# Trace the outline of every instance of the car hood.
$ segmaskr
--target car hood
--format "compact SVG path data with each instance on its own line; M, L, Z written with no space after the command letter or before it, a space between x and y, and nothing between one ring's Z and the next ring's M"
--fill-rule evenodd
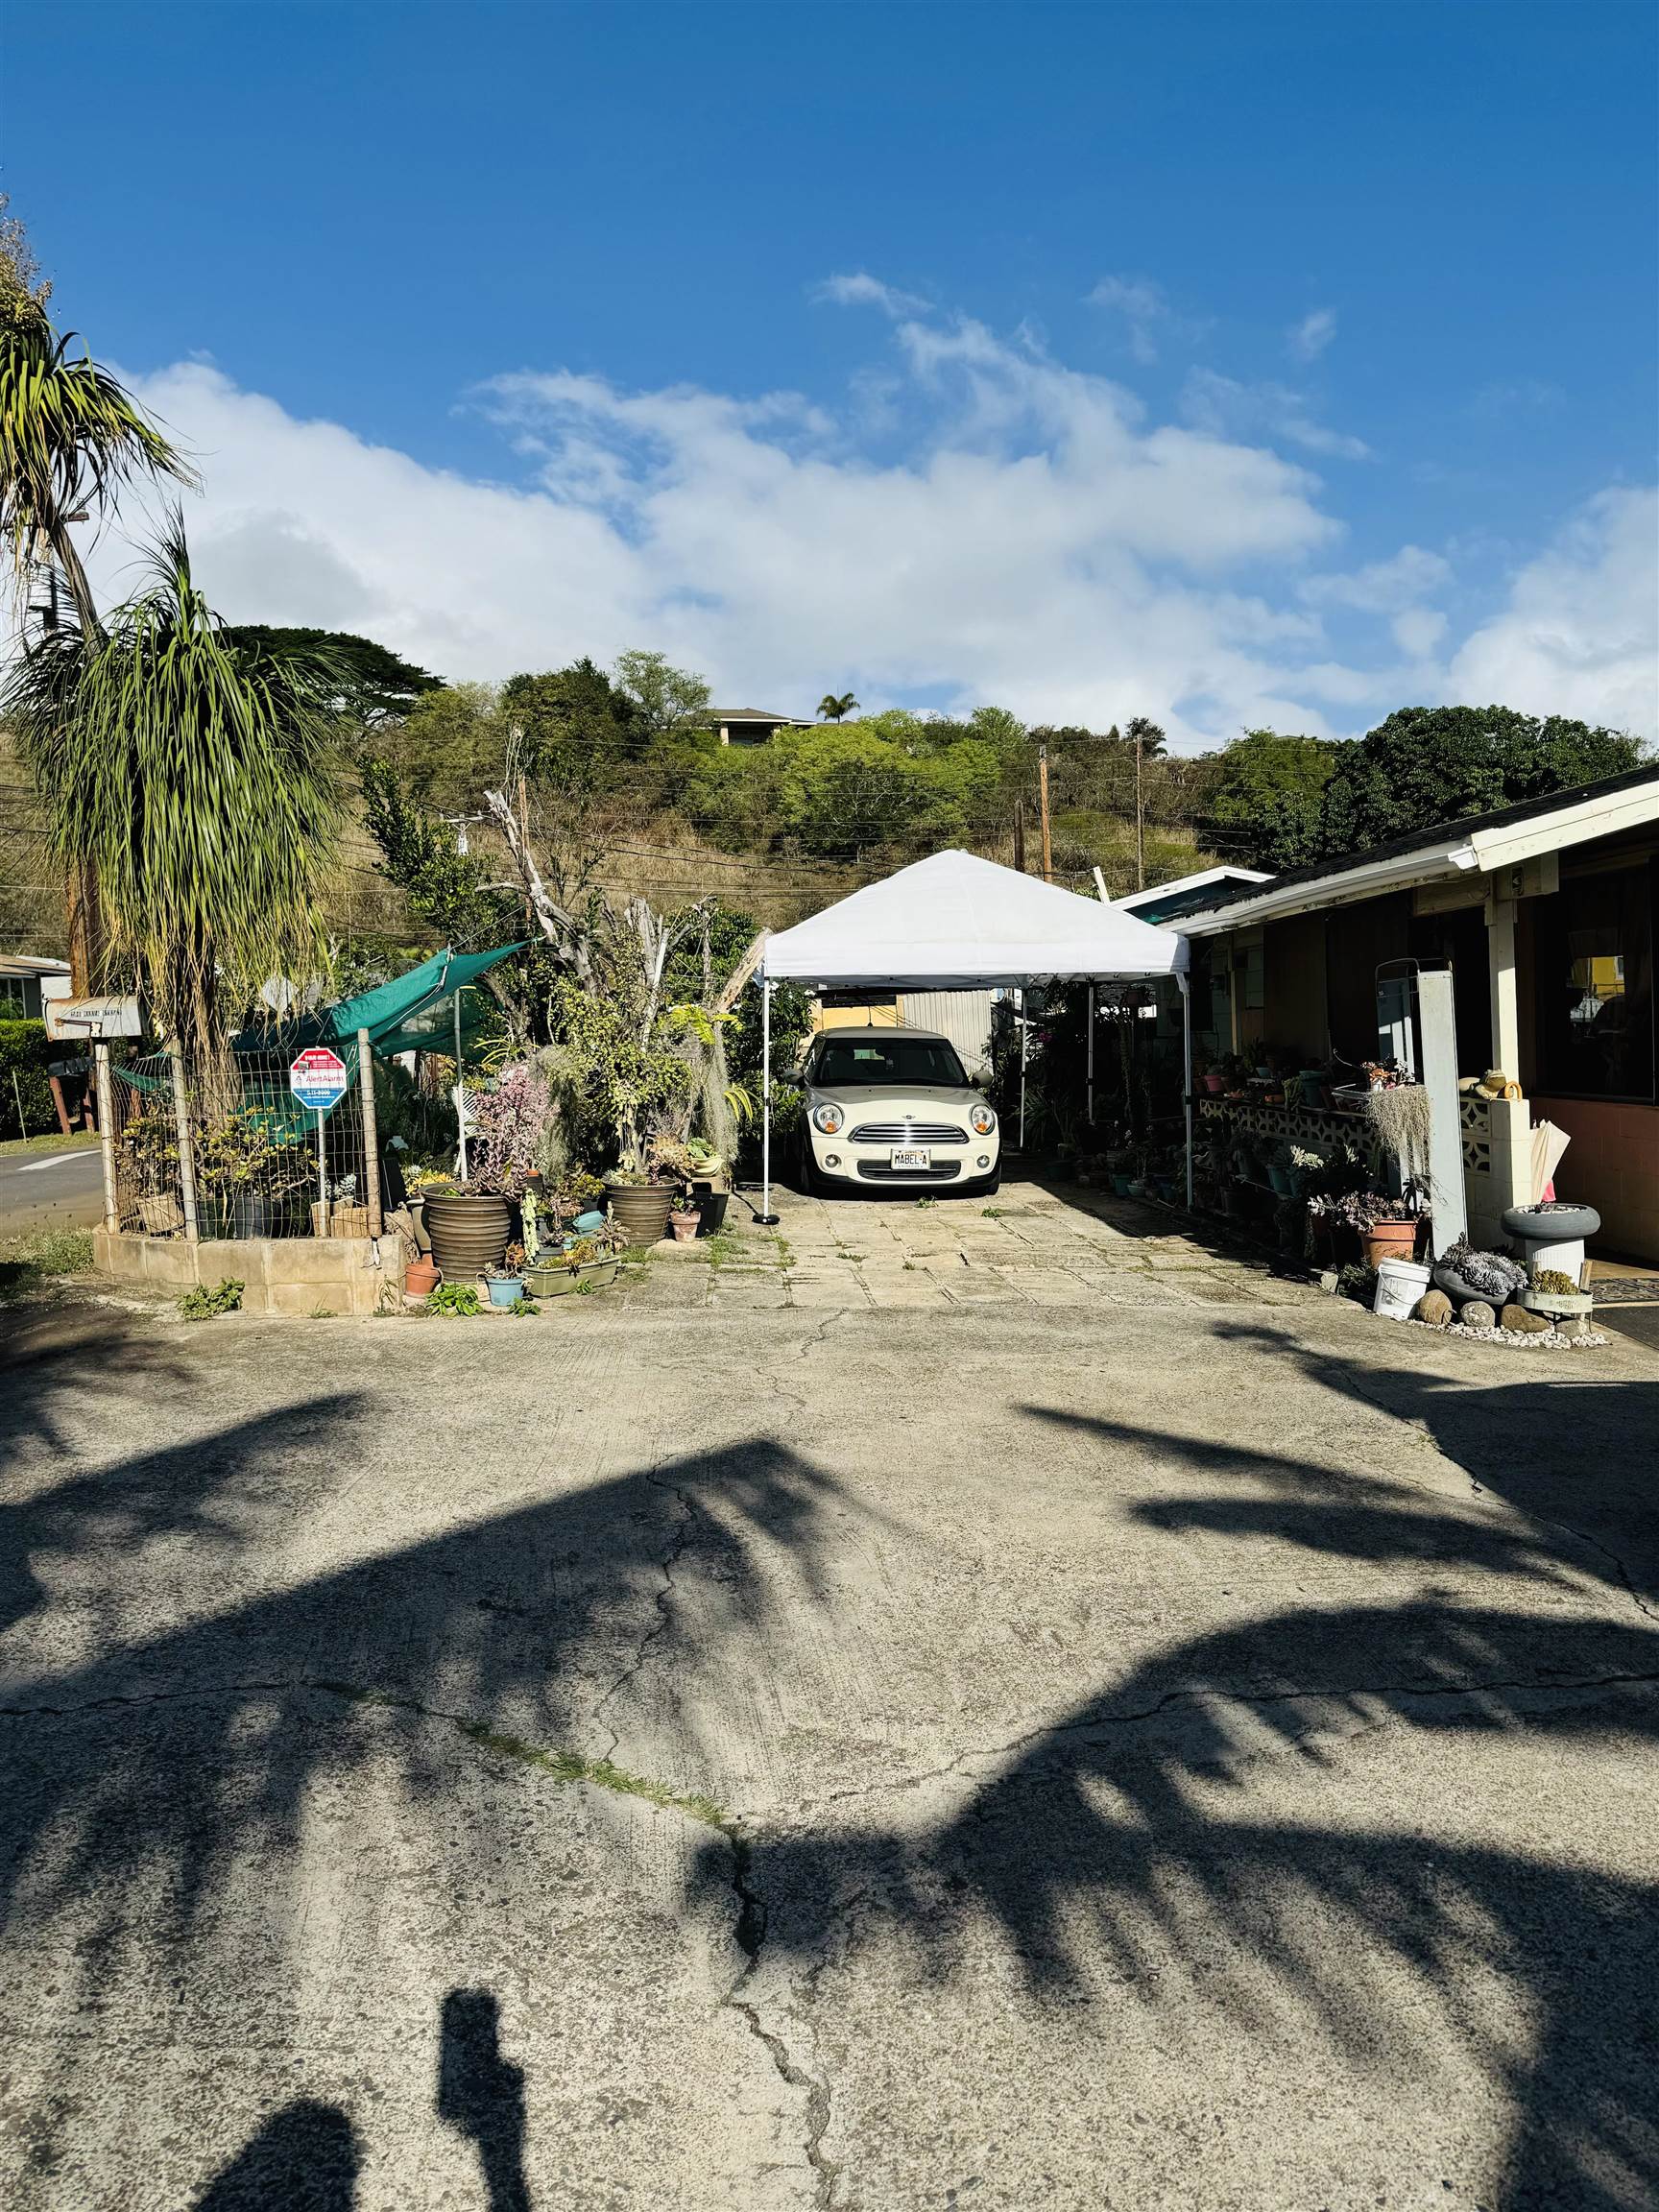
M895 1085L835 1087L812 1084L807 1090L808 1105L831 1100L843 1109L850 1123L868 1120L940 1119L949 1114L964 1118L983 1097L983 1093L973 1087Z

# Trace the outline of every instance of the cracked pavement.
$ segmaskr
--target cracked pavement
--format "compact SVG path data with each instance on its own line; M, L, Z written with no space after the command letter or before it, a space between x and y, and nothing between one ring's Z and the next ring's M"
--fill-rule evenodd
M81 1301L12 1315L0 1365L0 2200L24 2212L660 2206L909 2212L911 2207L1639 2207L1659 2200L1659 1359L1633 1343L1551 1356L1455 1343L1381 1323L1142 1219L1031 1190L1008 1193L1011 1225L954 1208L786 1207L781 1242L738 1237L734 1258L655 1261L620 1298L560 1302L536 1323L177 1321ZM1038 1286L953 1299L950 1268Z

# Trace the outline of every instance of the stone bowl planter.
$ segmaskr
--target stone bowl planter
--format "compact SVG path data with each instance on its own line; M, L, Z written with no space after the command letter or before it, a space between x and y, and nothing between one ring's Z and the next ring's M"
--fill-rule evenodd
M1502 1214L1502 1225L1505 1235L1514 1240L1527 1243L1552 1244L1581 1240L1598 1235L1602 1223L1597 1210L1588 1206L1556 1205L1547 1209L1532 1206L1509 1208Z
M1434 1285L1448 1294L1458 1308L1471 1303L1480 1303L1492 1306L1495 1312L1506 1300L1472 1286L1455 1267L1443 1263L1434 1265L1432 1272Z
M514 1234L516 1210L505 1197L447 1191L428 1191L423 1211L432 1255L447 1283L468 1282L499 1265Z

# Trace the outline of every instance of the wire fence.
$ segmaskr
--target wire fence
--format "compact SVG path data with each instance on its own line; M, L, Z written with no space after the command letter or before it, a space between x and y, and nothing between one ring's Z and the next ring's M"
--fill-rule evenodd
M188 1236L191 1220L201 1238L365 1237L371 1233L371 1192L379 1166L370 1155L355 1046L342 1050L349 1084L340 1101L321 1114L301 1104L290 1088L290 1055L285 1052L237 1052L208 1080L187 1086L168 1053L111 1058L111 1120L117 1225L126 1232L162 1238Z

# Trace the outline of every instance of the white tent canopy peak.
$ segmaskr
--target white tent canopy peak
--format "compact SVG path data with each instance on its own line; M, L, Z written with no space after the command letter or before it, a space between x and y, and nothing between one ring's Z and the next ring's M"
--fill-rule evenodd
M898 988L1014 986L1042 981L1144 978L1185 974L1188 964L1188 943L1178 932L1148 924L1124 911L967 853L949 851L925 858L861 889L767 942L760 970L766 981L792 980L830 989L877 982Z

